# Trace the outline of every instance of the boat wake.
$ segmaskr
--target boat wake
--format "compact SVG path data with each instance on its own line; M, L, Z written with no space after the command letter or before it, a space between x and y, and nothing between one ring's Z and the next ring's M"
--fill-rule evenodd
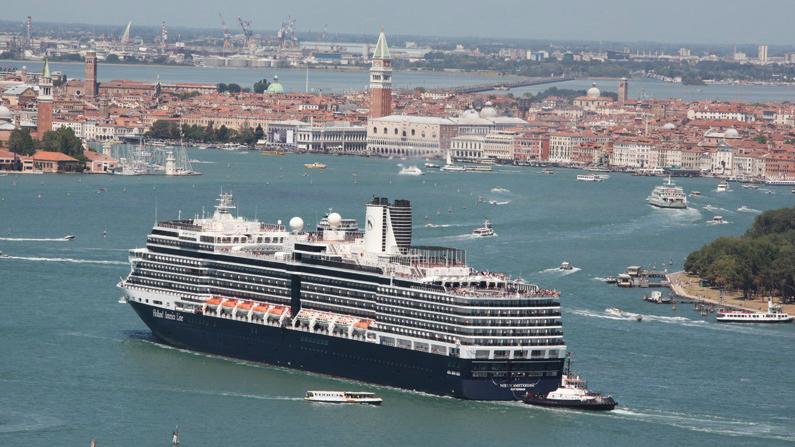
M720 207L718 207L708 204L704 206L703 209L709 211L722 211L726 212L730 210Z
M0 241L28 242L65 242L70 240L62 237L58 238L26 238L4 237L0 237Z
M507 205L511 203L511 201L509 200L502 201L494 200L490 200L487 202L491 205L498 205L496 206Z
M746 206L742 206L738 208L737 209L738 212L742 212L756 214L760 214L763 212L761 211L756 209L750 208Z
M626 407L620 407L605 415L625 419L632 419L672 426L693 431L731 436L739 436L795 442L795 436L787 426L772 424L768 422L744 420L711 415L704 415L656 410L643 410Z
M213 161L207 161L195 159L192 159L188 161L192 164L214 164L217 162Z
M602 282L607 282L608 279L604 277L593 277L592 280Z
M63 421L54 417L42 415L30 414L21 414L14 412L2 412L0 415L0 433L12 433L33 432L47 430L63 425Z
M509 189L500 187L495 187L490 190L493 193L510 193L511 191Z
M439 224L427 223L429 224L425 224L424 227L429 228L446 228L454 226L451 224Z
M575 267L570 268L565 270L557 267L555 268L550 268L542 270L536 273L543 274L555 274L559 276L567 276L577 272L581 271L581 268Z
M60 262L64 263L87 264L112 265L123 265L125 266L130 265L126 262L121 261L99 260L76 259L70 258L58 258L36 257L7 256L0 258L0 260L16 260L36 262Z

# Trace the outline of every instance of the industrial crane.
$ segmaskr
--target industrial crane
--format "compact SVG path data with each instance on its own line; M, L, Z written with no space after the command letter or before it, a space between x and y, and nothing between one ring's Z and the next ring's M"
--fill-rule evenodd
M224 40L223 41L223 53L225 57L227 51L231 48L231 35L223 17L222 12L218 14L222 24Z
M250 28L252 23L249 21L245 21L240 17L238 15L238 21L240 25L243 32L244 38L244 46L248 47L250 39L253 33Z

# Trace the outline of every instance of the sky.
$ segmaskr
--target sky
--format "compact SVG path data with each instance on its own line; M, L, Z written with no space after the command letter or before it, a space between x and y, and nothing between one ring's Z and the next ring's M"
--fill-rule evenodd
M723 44L748 43L793 44L792 20L795 15L795 0L452 0L224 0L220 1L192 0L2 0L2 18L8 20L29 15L36 21L125 25L129 19L135 24L158 25L163 19L171 26L220 27L218 13L222 12L229 26L236 25L237 15L252 21L254 30L274 30L288 14L296 18L298 31L321 31L325 25L329 32L375 34L382 26L391 34L412 35L604 41L639 41Z

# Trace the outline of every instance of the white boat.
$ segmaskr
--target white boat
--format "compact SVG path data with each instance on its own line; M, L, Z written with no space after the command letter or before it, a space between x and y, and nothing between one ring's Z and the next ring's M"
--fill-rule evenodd
M65 235L62 239L68 241L73 240L77 237L73 235Z
M647 199L650 204L657 207L662 208L683 209L687 208L687 198L682 187L680 187L671 182L671 178L668 177L667 183L655 187L651 194Z
M304 168L309 169L326 169L327 165L322 163L316 162L312 163L308 163L304 164Z
M672 301L671 297L663 296L662 292L658 291L652 291L650 294L643 297L643 300L649 302L659 304L670 304Z
M622 318L626 318L628 319L633 318L637 321L642 321L643 317L639 314L629 313L617 308L609 308L604 311L609 315Z
M486 237L495 236L496 234L494 230L492 225L488 219L486 219L481 227L477 228L472 231L472 235L480 237Z
M559 269L562 270L566 271L567 270L572 270L573 268L573 267L569 262L565 261L560 264Z
M305 397L305 401L327 403L350 404L361 404L380 405L384 400L373 393L367 392L330 391L307 391Z
M553 174L555 173L554 169L550 168L545 168L541 171L545 174Z
M772 299L768 299L768 312L754 312L738 310L719 310L716 316L717 322L740 323L770 323L791 322L795 317L783 312L781 306L773 303Z
M725 192L729 191L729 185L727 182L723 181L719 183L716 188L716 192Z
M407 167L403 167L399 172L399 175L418 176L423 175L423 171L416 166L411 166Z
M476 164L471 164L463 166L466 172L492 172L493 168L490 164L478 163Z
M708 221L707 222L711 224L724 224L729 223L725 220L724 220L722 216L718 215L714 216L713 217L713 218Z
M435 163L429 162L425 162L424 165L424 167L431 169L439 169L440 167L440 165Z
M789 186L795 186L795 179L783 178L780 178L776 179L771 179L764 181L768 185Z
M451 155L450 151L447 151L446 156L446 164L440 168L441 171L452 172L465 172L466 168L462 166L456 165L453 164Z
M580 174L576 176L576 180L578 181L587 182L600 182L604 180L604 179L601 175L591 174Z

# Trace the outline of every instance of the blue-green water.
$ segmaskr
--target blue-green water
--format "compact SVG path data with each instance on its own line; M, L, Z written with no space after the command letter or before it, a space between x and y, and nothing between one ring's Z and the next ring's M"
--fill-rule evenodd
M662 211L645 205L644 199L659 179L614 175L604 184L575 182L576 171L559 170L556 175L542 175L536 169L502 168L492 174L430 173L422 177L398 177L398 161L337 157L266 157L256 154L193 151L190 157L212 162L193 166L206 174L190 178L45 175L0 177L0 249L13 258L0 260L0 446L87 445L92 437L102 446L168 446L171 431L179 425L184 446L251 445L405 446L558 445L618 446L659 445L781 446L794 443L795 387L793 348L795 325L727 327L701 317L684 304L677 310L640 301L644 290L619 290L596 279L621 272L628 264L659 264L670 261L678 269L687 253L719 235L738 234L748 227L756 214L736 211L742 206L762 210L793 205L795 197L788 188L774 188L775 194L740 189L718 195L711 179L681 179L682 186L704 192L687 211ZM575 365L595 389L614 394L622 408L610 414L589 414L528 407L521 404L469 402L365 385L304 373L170 349L151 342L147 330L128 306L119 304L115 284L127 271L125 250L143 245L157 213L159 218L184 217L209 209L221 188L237 195L242 213L273 221L300 214L311 226L330 206L345 216L362 218L364 203L374 194L412 199L415 209L415 242L465 247L471 264L494 270L504 270L561 290L566 340L576 357ZM382 408L309 405L300 399L307 389L361 389L373 389L386 399ZM486 217L493 221L499 237L475 240L467 234ZM643 322L611 318L603 311L612 306L645 315ZM330 164L328 170L306 173L302 164L316 160ZM7 240L13 238L54 238L75 234L73 242ZM566 275L551 270L565 260L581 269ZM717 213L731 223L711 226L704 222ZM509 203L502 206L477 204L477 196ZM425 222L450 226L427 229Z

